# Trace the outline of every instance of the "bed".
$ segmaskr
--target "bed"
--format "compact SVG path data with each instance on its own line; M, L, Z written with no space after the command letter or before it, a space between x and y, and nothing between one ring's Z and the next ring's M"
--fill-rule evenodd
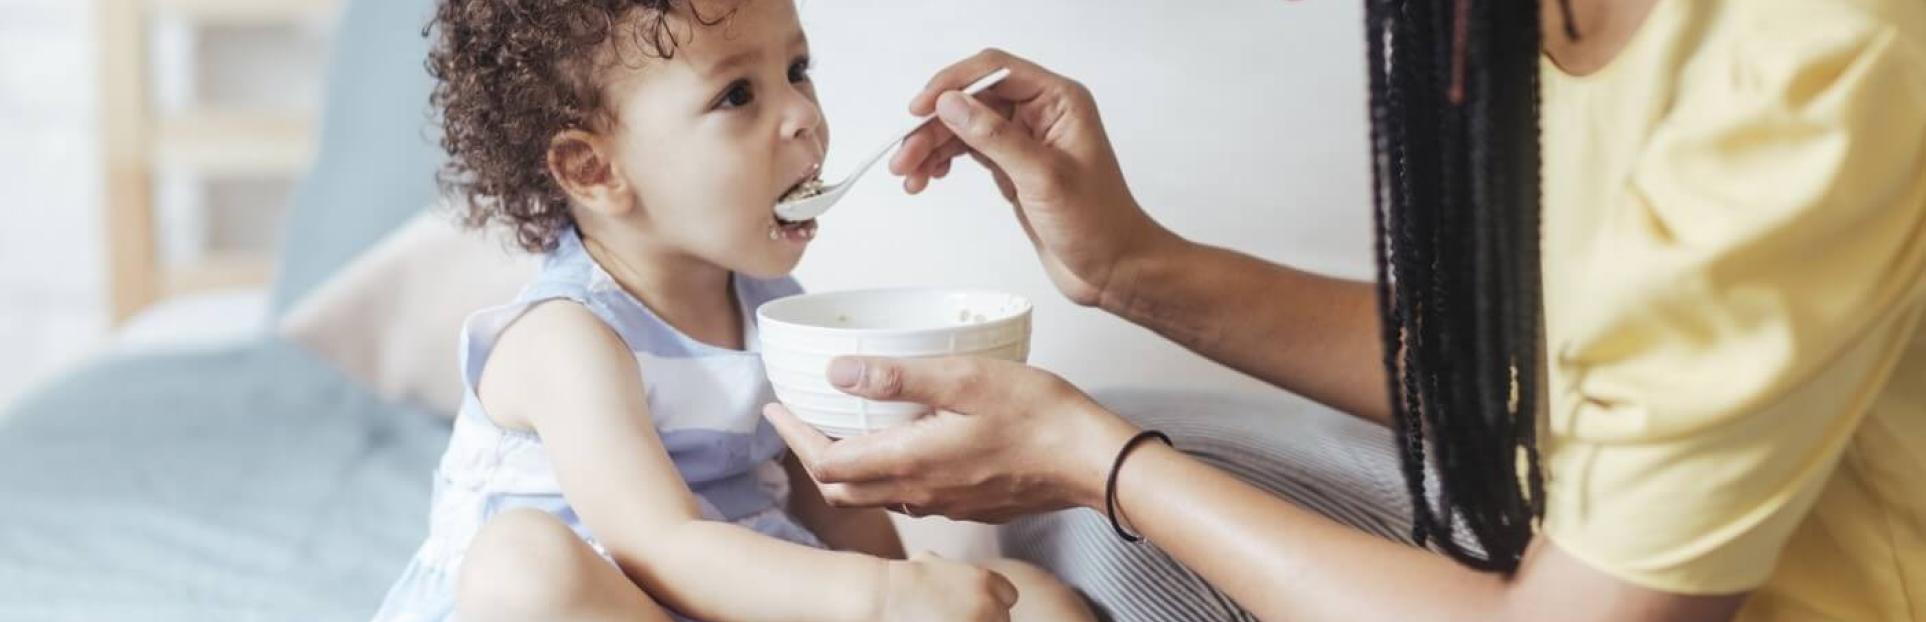
M385 404L303 349L276 338L263 337L197 351L109 356L38 391L18 404L0 428L0 492L7 499L0 518L0 620L63 620L364 619L421 536L429 472L448 434L441 419Z
M275 281L269 291L181 302L174 316L213 317L228 325L170 319L164 309L137 318L107 353L19 398L0 420L0 620L366 619L423 533L430 472L447 438L446 419L380 399L327 361L261 326L385 233L430 204L437 153L422 129L428 83L419 61L426 49L419 32L431 3L425 0L356 0L345 3L331 66L319 157L296 191Z

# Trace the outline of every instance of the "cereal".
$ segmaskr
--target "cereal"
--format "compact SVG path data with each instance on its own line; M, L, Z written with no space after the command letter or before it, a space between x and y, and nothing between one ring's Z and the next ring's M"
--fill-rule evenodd
M817 196L822 194L825 186L821 179L812 178L801 183L782 197L779 202L786 203L793 202Z

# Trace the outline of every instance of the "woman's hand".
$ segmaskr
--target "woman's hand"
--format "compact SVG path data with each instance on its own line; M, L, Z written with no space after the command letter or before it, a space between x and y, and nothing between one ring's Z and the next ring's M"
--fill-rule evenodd
M1013 362L963 357L907 360L845 357L831 363L830 381L847 393L875 400L916 402L930 406L935 412L911 423L858 437L832 441L779 405L769 405L764 412L820 486L823 497L831 506L877 506L993 523L1028 514L1076 506L1101 507L1110 461L1135 429L1065 381L1045 371Z
M913 115L937 114L943 123L930 125L911 135L890 162L890 171L905 178L906 190L919 193L932 179L946 176L954 158L967 152L989 169L1033 243L1050 278L1069 299L1087 307L1126 292L1132 262L1154 255L1177 238L1144 214L1127 187L1090 92L1080 84L1013 55L992 48L940 71L909 105ZM956 90L1002 66L1011 69L1011 75L973 99Z
M992 571L926 554L908 561L893 561L886 564L884 587L877 595L876 615L873 619L881 621L916 620L936 620L972 622L1006 622L1010 620L1010 609L1018 600L1018 591L1008 579Z

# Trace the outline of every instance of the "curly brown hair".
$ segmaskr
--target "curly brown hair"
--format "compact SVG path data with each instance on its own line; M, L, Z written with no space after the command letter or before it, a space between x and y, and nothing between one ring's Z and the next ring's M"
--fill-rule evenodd
M604 106L605 70L623 58L625 47L615 45L618 35L631 36L634 49L649 57L668 60L681 42L670 15L682 10L703 26L717 24L728 16L703 17L689 0L442 0L422 36L433 38L426 69L437 81L430 98L442 129L441 146L451 157L436 176L444 194L454 199L465 224L479 229L496 223L514 232L516 242L531 253L551 250L562 233L574 224L567 195L549 172L548 156L553 136L567 129L605 129L613 124L613 112Z

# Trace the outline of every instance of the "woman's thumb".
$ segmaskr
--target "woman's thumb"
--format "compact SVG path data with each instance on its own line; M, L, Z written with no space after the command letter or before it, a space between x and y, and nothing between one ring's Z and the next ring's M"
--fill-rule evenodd
M1008 172L1020 171L1041 165L1041 146L1021 128L981 102L960 92L952 91L940 95L936 103L937 116L963 142Z

